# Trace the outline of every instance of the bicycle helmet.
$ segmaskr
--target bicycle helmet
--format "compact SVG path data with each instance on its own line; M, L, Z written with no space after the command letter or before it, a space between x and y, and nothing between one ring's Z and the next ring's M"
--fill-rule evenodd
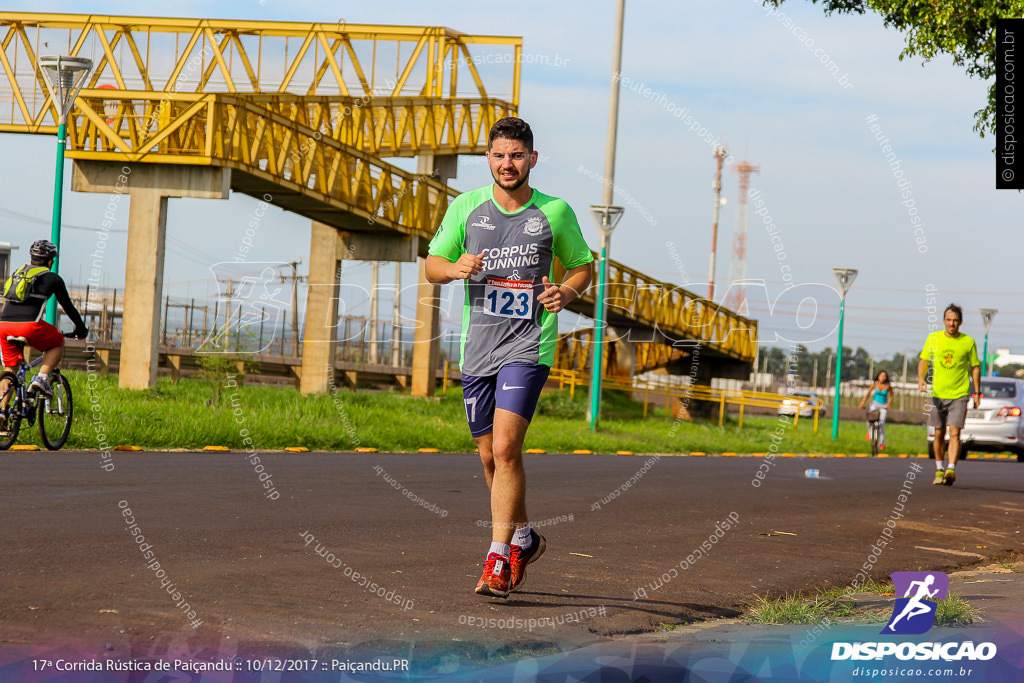
M46 259L56 258L58 254L58 249L53 243L47 240L38 240L33 242L29 250L30 256L35 258Z

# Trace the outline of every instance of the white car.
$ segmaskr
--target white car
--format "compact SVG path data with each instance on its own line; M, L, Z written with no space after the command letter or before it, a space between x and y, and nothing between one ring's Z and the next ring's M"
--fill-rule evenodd
M964 427L961 431L961 456L965 455L968 449L974 451L1012 451L1016 453L1019 461L1024 461L1024 380L998 377L987 377L982 379L982 397L976 410L973 406L973 400L970 401ZM934 438L934 428L928 427L929 451L932 454L932 442Z
M789 391L789 398L784 399L778 408L778 415L795 415L799 409L799 417L813 417L815 406L820 406L818 417L821 418L826 417L827 409L822 398L812 392L798 391Z

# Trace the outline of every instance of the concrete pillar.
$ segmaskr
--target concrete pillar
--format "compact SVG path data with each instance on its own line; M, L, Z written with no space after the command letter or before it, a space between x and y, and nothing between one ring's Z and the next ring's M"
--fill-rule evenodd
M630 334L629 330L608 326L607 331L607 338L609 345L608 374L618 377L628 378L636 374L636 352L635 343L630 340Z
M339 265L341 260L392 261L410 262L415 260L420 238L400 234L377 232L347 232L314 220L312 228L310 251L310 276L306 311L300 389L303 394L328 393L334 380L332 376L337 338L336 333L340 291Z
M417 302L417 322L413 355L413 365L411 383L411 392L413 396L428 397L433 395L436 385L436 374L440 352L440 333L439 314L440 286L427 283L424 274L424 263L421 261ZM426 154L418 157L418 174L429 175L444 184L457 175L457 156L443 156ZM432 203L436 199L431 197Z
M130 203L124 306L119 384L121 388L145 389L155 386L158 358L167 209L168 198L153 192L133 193Z
M130 164L113 162L76 160L72 176L72 190L78 191L110 194L107 212L116 214L108 218L114 221L122 198L126 193L130 198L124 307L119 373L119 387L129 389L146 389L155 386L158 357L167 209L167 199L173 197L228 199L230 183L230 169L167 164ZM93 258L102 264L102 254Z
M424 274L425 260L421 260L417 301L417 325L415 330L411 390L412 396L427 397L433 396L436 386L436 374L440 353L440 286L427 282Z
M333 382L339 290L339 268L342 255L342 245L337 228L314 220L312 225L309 266L309 282L302 352L302 364L300 390L302 394L327 394Z

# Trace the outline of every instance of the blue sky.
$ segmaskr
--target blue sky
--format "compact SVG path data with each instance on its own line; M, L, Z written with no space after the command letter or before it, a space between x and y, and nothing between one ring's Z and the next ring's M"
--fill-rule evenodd
M706 293L713 201L713 140L725 141L736 159L761 165L751 182L762 214L748 213L747 278L764 279L767 299L784 298L772 313L767 304L751 304L765 340L803 335L812 349L834 344L835 311L834 296L819 298L818 323L808 325L814 302L804 302L801 334L784 281L833 287L831 267L857 268L860 273L848 297L844 345L864 347L880 358L920 346L928 329L928 297L961 303L967 313L963 330L981 339L978 307L997 308L989 346L1024 349L1024 317L1013 242L1021 198L1016 192L994 190L993 138L980 139L973 131L974 111L984 105L987 84L967 78L944 57L922 66L920 59L898 60L904 37L883 27L880 17L824 16L820 8L802 0L789 0L775 16L754 0L702 3L629 0L626 10L615 200L627 209L612 242L612 257L656 277ZM523 36L524 59L520 113L532 124L543 159L531 177L537 189L565 198L575 208L586 238L596 249L598 236L587 206L601 202L601 183L592 176L603 172L614 2L519 3L496 12L476 2L317 3L257 0L250 2L179 2L166 8L177 16L388 24L443 25L468 33ZM257 201L235 194L229 201L172 200L168 220L167 292L174 296L202 296L215 290L208 266L234 253ZM55 143L51 137L3 135L0 141L5 157L19 168L0 189L3 224L0 240L25 245L48 230ZM65 230L62 272L73 281L84 271L103 211L103 197L66 192L64 223L85 228ZM308 262L308 220L269 209L249 260ZM717 291L726 291L738 196L736 172L725 174L718 246ZM8 10L140 15L138 3L82 0L75 2L8 2ZM462 159L453 186L465 191L489 182L483 159ZM125 234L114 233L107 253L109 285L122 284ZM360 291L370 282L368 264L346 264L345 281ZM348 314L368 315L368 300L355 294L344 302ZM414 268L405 266L403 286L414 284ZM391 282L394 267L383 268L382 281ZM459 301L454 301L448 319L458 317ZM413 296L403 301L412 316Z

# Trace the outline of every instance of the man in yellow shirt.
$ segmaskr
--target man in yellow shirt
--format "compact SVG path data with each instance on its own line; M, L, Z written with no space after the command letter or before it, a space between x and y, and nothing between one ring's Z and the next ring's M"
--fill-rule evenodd
M973 397L975 410L979 407L980 393L970 394L971 378L976 391L980 391L981 372L976 345L972 337L958 332L962 321L962 309L955 304L950 304L944 311L944 330L933 332L928 336L921 354L918 368L919 388L922 392L927 392L926 377L929 361L932 365L932 386L928 425L935 428L934 449L937 471L934 484L952 485L956 480L955 467L960 451L960 433L965 423L969 394ZM947 427L949 434L949 463L947 468L944 462L946 447L944 435Z

